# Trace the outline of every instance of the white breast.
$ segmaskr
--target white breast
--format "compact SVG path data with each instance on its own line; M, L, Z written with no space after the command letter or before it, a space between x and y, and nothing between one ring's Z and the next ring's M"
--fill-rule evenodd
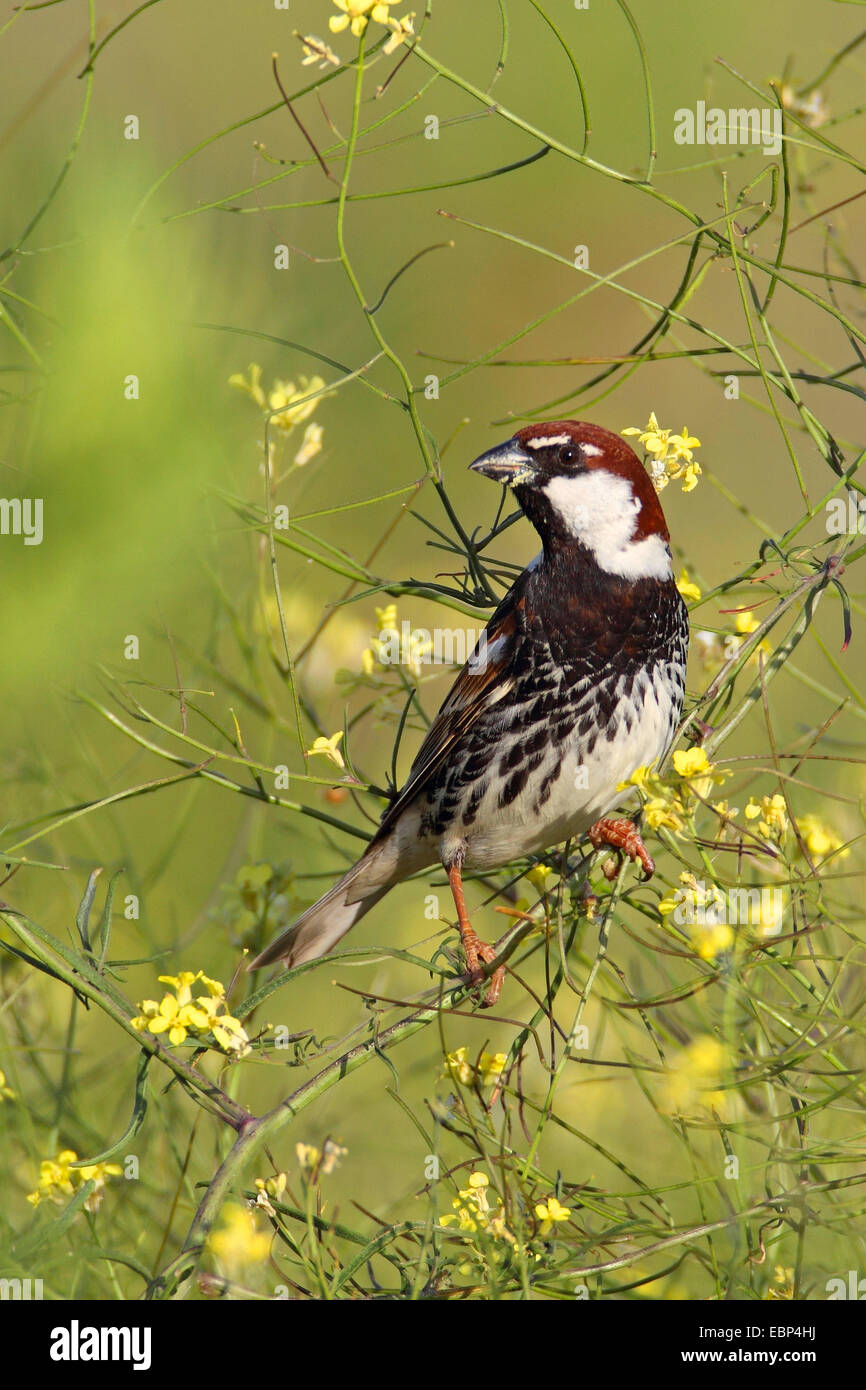
M671 738L675 692L663 675L663 668L657 668L656 678L638 677L632 694L622 700L615 736L609 741L601 730L591 753L587 752L588 739L575 733L564 749L551 750L521 795L506 807L497 807L495 784L489 789L468 836L467 865L488 869L521 855L539 852L585 832L588 827L630 796L618 789L639 766L651 764L662 757ZM534 813L535 793L558 763L561 770L545 803ZM630 731L623 717L627 707L632 715Z

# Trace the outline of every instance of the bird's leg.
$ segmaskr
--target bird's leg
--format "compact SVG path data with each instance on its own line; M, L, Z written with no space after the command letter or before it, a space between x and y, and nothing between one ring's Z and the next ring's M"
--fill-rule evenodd
M485 978L478 962L491 963L497 956L493 947L479 939L470 921L465 901L462 882L462 866L459 858L446 870L458 915L458 927L470 978L473 983L481 982ZM489 1007L496 1003L500 994L505 974L505 967L501 966L489 977L489 985L481 1002L483 1007Z
M589 840L596 850L606 845L625 852L632 860L639 861L644 871L646 879L651 878L655 870L655 864L645 846L638 830L631 820L624 818L602 818L595 822L587 832Z

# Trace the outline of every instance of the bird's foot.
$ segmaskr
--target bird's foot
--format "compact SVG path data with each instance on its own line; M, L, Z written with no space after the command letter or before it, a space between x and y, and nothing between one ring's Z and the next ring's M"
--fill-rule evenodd
M639 832L631 820L624 818L601 818L587 832L589 840L596 850L605 845L626 853L631 860L640 862L647 880L651 878L655 870L655 864L644 844ZM611 872L605 867L605 876L611 879L616 878L616 868Z
M466 961L470 984L481 984L488 978L481 967L481 962L488 964L495 960L496 952L492 946L480 940L470 922L463 893L461 868L459 862L452 865L447 871L458 916L458 927ZM496 1003L500 994L505 974L505 966L499 966L489 977L489 984L481 1000L482 1007L490 1007Z
M480 985L489 980L487 988L480 1002L482 1007L491 1007L497 1002L500 995L505 975L505 965L499 966L489 977L485 975L480 963L491 964L496 958L496 951L494 947L478 938L474 930L470 928L468 934L461 930L461 937L471 983Z

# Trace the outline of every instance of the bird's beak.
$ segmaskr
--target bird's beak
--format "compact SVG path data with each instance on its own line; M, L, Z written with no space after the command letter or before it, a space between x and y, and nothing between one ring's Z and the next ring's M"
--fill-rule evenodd
M484 453L471 464L470 468L497 482L513 487L528 483L534 480L537 475L536 462L532 455L513 437L504 443Z

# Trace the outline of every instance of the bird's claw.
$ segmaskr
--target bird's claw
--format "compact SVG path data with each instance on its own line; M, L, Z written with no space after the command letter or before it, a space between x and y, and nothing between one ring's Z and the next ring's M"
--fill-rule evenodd
M604 844L626 853L630 859L641 864L647 881L654 875L655 864L644 844L639 832L633 822L624 818L602 818L588 829L588 837L594 849L599 850ZM616 871L609 873L605 865L604 871L607 879L616 878Z
M492 1006L497 1002L500 995L505 975L505 965L500 966L488 976L481 968L480 961L490 965L496 958L496 951L493 946L476 938L473 951L474 961L470 962L470 953L464 940L470 983L480 985L487 983L487 988L480 1001L482 1007L487 1008Z

